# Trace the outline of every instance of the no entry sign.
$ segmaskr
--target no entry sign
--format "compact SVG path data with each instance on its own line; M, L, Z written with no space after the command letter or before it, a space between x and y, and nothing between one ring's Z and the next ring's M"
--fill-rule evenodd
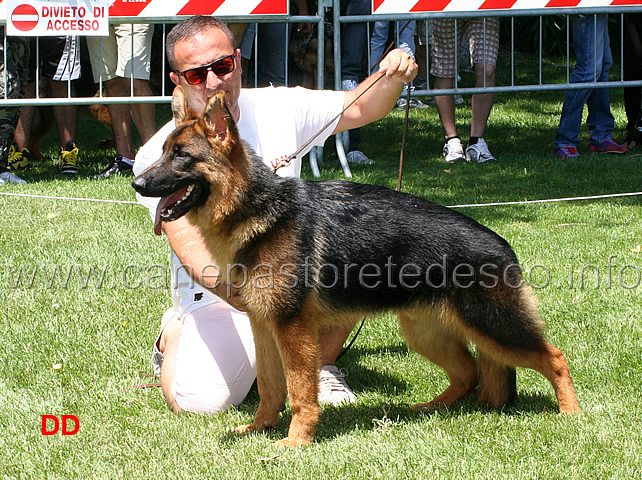
M7 34L22 36L63 36L70 35L103 36L108 35L109 16L109 0L5 0L7 12Z

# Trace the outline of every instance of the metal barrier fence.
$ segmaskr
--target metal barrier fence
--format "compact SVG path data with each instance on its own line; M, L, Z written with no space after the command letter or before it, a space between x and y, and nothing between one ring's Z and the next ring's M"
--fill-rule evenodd
M335 89L341 89L341 26L351 23L367 23L369 33L374 22L426 22L440 18L499 17L502 22L510 22L510 81L504 85L473 87L462 87L457 80L453 89L431 89L428 82L425 88L413 90L412 96L425 96L484 93L515 93L520 92L613 87L642 86L642 80L623 81L623 48L620 52L620 66L619 79L605 82L569 83L574 56L570 49L569 26L571 15L608 13L621 16L626 12L642 12L642 6L578 7L568 8L517 10L481 10L473 12L445 12L363 15L346 16L341 14L341 0L319 0L317 15L280 17L263 17L259 16L223 18L231 24L246 23L257 25L272 23L284 23L288 25L306 23L314 25L317 33L316 68L316 88L324 88L326 56L326 18L332 17L333 84ZM16 99L0 98L0 106L49 105L131 103L164 103L172 100L168 92L168 73L165 58L165 36L172 24L181 19L176 17L172 18L119 17L110 19L110 23L154 23L163 30L155 38L162 44L154 46L156 64L152 68L159 74L158 95L150 96L135 96L132 81L130 95L121 97L107 97L102 94L102 74L99 81L97 95L82 97L72 95L72 83L68 81L67 98L46 98L39 95L39 61L36 61L36 98ZM543 75L542 32L543 19L550 15L566 16L566 82L547 82ZM539 23L539 41L538 74L536 80L524 83L516 80L518 74L515 57L518 40L515 30L516 17L528 17ZM252 66L255 73L254 84L249 86L258 86L258 73L261 60L259 52L261 37L255 32L252 44L253 52L244 52L254 59ZM340 162L347 177L352 176L344 153L347 135L337 136L336 147ZM418 48L425 49L426 73L430 68L430 37L427 29L417 37ZM283 38L282 52L287 55L291 40L289 27ZM323 153L312 151L311 160L314 174L319 176L316 155ZM288 83L290 75L287 59L285 65L285 78ZM6 65L7 38L4 34L4 60ZM623 44L623 22L620 22L620 40ZM371 64L370 52L367 52L367 64ZM37 58L40 54L37 48L35 54Z

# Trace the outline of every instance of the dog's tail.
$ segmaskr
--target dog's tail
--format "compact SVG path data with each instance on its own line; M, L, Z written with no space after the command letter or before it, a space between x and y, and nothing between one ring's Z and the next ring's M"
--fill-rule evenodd
M515 368L499 362L483 352L478 350L477 361L478 388L477 393L477 402L495 408L510 404L515 400L516 394L516 372Z

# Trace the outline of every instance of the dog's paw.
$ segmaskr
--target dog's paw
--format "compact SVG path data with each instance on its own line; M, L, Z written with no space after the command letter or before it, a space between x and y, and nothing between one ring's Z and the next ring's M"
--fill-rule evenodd
M287 437L274 443L273 446L278 447L298 447L310 445L310 443L311 442L298 439L291 439Z
M259 429L254 425L256 424L247 424L249 425L244 425L237 427L234 431L239 434L246 434L258 431Z

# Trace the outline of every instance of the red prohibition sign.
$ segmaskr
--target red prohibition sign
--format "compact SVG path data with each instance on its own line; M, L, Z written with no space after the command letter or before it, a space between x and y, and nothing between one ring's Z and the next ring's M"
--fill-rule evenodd
M11 20L16 29L20 31L27 32L35 28L39 20L39 15L36 8L27 4L23 4L16 7L11 14Z

